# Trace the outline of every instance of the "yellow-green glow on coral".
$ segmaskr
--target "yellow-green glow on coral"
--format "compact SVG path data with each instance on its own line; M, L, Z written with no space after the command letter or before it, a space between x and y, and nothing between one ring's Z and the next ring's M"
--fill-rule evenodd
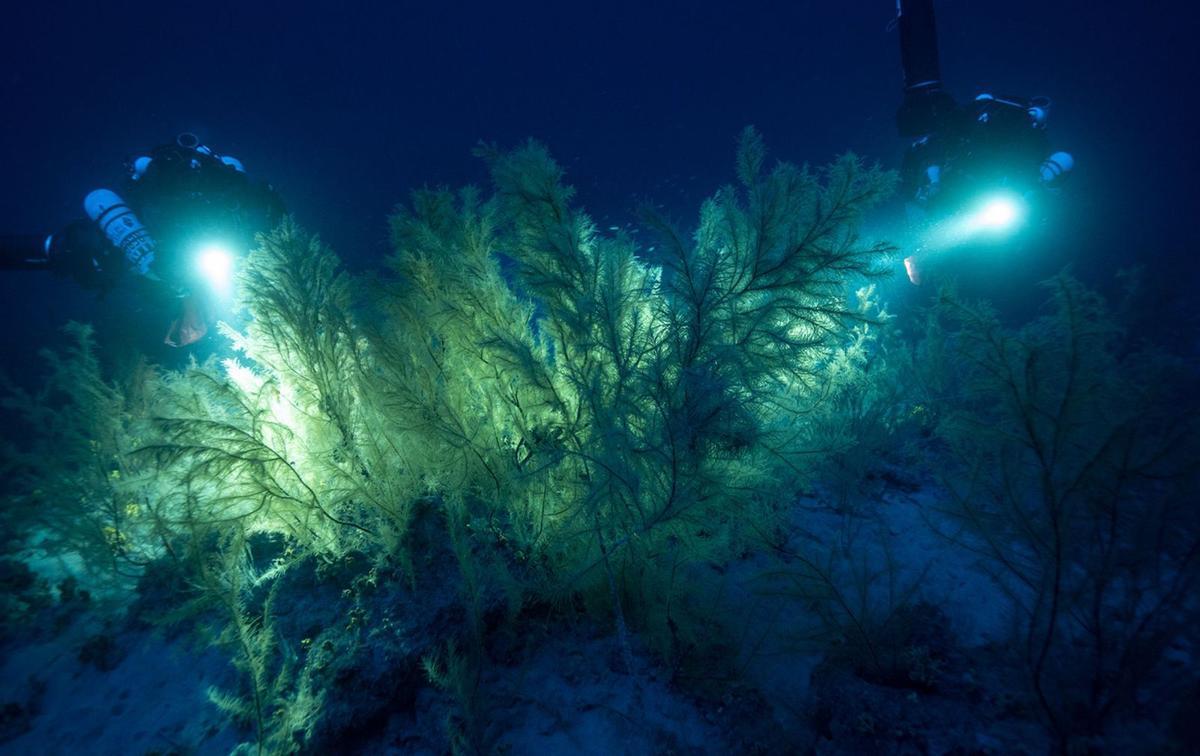
M235 356L222 361L226 374L238 389L245 394L250 395L256 394L262 387L264 378L249 367L240 362Z

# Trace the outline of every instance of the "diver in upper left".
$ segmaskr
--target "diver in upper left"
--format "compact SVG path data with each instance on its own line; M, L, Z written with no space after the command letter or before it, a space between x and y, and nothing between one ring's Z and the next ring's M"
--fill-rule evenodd
M83 201L84 214L50 235L0 235L0 270L46 270L71 278L117 303L115 307L141 331L157 331L155 341L174 349L196 345L207 337L220 307L229 295L236 261L251 249L256 234L270 230L282 219L286 208L273 186L250 177L239 159L216 153L189 132L168 143L126 161L126 172L116 189L102 188L88 192Z

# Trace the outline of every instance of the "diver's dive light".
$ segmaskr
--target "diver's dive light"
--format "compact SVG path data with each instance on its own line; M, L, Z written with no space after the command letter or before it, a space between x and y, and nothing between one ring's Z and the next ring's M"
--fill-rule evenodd
M983 205L975 214L973 222L980 230L1004 230L1015 224L1020 219L1020 209L1017 203L1013 198L1004 195L990 198Z
M927 235L925 247L932 249L946 249L963 244L1001 239L1021 225L1026 217L1026 203L1018 194L1005 192L986 196L976 203L966 208L963 212L936 225Z
M215 293L222 297L226 296L232 291L234 262L235 256L229 248L219 243L210 243L200 248L196 257L196 267L197 271Z
M1015 193L998 193L983 197L980 201L968 207L960 214L936 224L925 235L918 248L918 252L905 258L903 262L909 280L917 286L922 282L918 258L947 251L962 245L1001 240L1023 223L1027 211L1025 200Z

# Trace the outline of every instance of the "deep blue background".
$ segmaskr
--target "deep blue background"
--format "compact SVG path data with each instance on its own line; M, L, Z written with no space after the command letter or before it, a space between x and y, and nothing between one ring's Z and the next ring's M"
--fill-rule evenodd
M819 2L727 3L696 2L446 3L74 3L26 4L6 11L0 61L4 130L0 145L0 231L48 233L77 214L83 194L120 178L122 159L188 129L277 185L303 225L318 231L354 269L371 266L386 252L386 215L414 186L484 181L483 168L469 153L479 139L511 145L531 135L548 143L591 211L605 225L624 223L639 200L652 199L683 220L692 218L698 201L732 176L734 138L745 124L756 124L776 157L818 164L847 149L895 166L903 147L892 126L902 81L891 0ZM1069 263L1086 278L1103 286L1113 268L1143 262L1158 300L1185 315L1197 281L1195 250L1197 152L1194 121L1184 115L1195 107L1197 19L1185 3L1070 0L944 0L938 7L944 75L952 92L964 98L984 89L1053 98L1053 141L1076 154L1080 166L1050 239L1004 270L989 270L991 292L1002 300L1028 301L1031 284ZM25 375L35 361L28 357L69 317L92 319L106 303L44 274L0 273L0 358L7 373ZM887 233L887 213L875 225Z

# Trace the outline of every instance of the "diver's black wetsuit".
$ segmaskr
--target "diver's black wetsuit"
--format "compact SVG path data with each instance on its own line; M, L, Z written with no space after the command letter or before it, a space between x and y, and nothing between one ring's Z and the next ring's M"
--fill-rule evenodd
M942 90L942 84L935 18L932 0L898 0L897 4L902 66L905 78L904 100L897 114L897 124L901 137L915 138L937 131L957 115L958 104Z
M1022 193L1040 185L1040 167L1049 154L1049 142L1043 126L1047 101L984 95L963 106L942 89L933 0L898 0L898 23L905 80L904 99L897 113L897 129L901 136L912 140L901 167L902 186L907 196L928 209L935 207L947 213L958 210L972 187L985 186L1010 188Z

